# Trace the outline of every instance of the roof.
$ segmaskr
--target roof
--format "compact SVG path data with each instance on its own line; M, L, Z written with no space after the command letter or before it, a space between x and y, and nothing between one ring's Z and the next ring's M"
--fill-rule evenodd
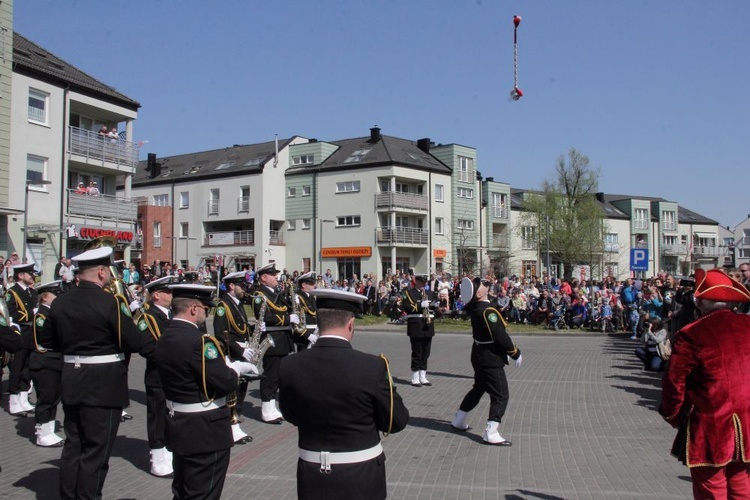
M312 166L298 166L287 169L286 174L292 175L317 171L328 171L357 169L396 164L450 175L452 171L449 167L432 155L421 150L414 141L384 135L380 135L379 140L373 142L370 136L326 142L338 146L337 150L321 164Z
M142 186L193 180L201 178L210 178L261 173L266 163L272 160L275 154L275 140L262 143L250 145L239 145L208 151L158 158L157 163L161 164L161 174L153 179L149 178L150 172L146 170L147 161L140 161L132 180L132 186ZM294 138L279 140L279 149L286 147Z
M629 219L630 217L606 199L607 194L602 197L597 196L596 198L601 210L606 218L623 219ZM538 193L542 192L537 190L532 190L512 188L511 191L511 209L521 210L523 203L523 194L527 192Z
M114 88L105 84L56 56L18 33L13 32L13 49L14 71L25 70L36 75L40 75L45 79L68 85L72 88L83 93L136 110L141 106L138 102L119 92Z

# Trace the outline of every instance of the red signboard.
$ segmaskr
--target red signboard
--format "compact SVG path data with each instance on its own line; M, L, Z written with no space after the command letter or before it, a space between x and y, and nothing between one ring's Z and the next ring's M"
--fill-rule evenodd
M82 227L79 232L80 239L94 239L103 236L108 236L116 238L118 242L131 242L134 238L134 233L131 231L110 230L101 228Z

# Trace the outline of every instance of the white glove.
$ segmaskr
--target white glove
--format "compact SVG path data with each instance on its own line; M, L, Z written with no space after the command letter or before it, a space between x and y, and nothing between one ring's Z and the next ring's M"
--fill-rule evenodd
M247 348L243 350L242 358L249 362L252 361L255 352L253 349Z
M318 335L314 334L310 334L308 337L308 339L310 343L310 345L314 345L317 341L319 337Z
M299 324L300 322L299 316L296 314L290 314L290 323L295 324Z
M10 323L10 327L20 332L20 325L17 324L11 321Z
M421 307L424 309L429 308L430 302L429 300L423 300L421 303Z
M240 361L232 361L227 357L225 360L226 365L230 368L237 373L238 376L245 374L259 374L258 370L256 366L248 362Z
M140 302L136 299L129 304L129 306L131 313L134 312L140 308Z
M516 368L520 368L522 364L522 355L519 355L518 359L515 360L515 366Z

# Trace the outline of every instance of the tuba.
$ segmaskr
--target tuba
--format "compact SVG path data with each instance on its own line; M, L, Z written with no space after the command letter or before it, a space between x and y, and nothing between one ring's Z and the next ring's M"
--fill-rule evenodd
M128 305L138 299L125 284L118 268L116 264L110 264L109 268L111 276L109 284L104 289L117 296L118 295L122 297L126 300ZM111 236L102 236L88 242L84 247L84 251L107 247L114 249L117 244L117 239ZM141 306L133 315L133 319L137 325L143 313L143 308Z
M8 325L12 322L12 318L9 312L8 306L4 299L5 298L0 297L0 314ZM13 358L13 354L8 352L4 349L0 349L0 368L5 367L9 365Z

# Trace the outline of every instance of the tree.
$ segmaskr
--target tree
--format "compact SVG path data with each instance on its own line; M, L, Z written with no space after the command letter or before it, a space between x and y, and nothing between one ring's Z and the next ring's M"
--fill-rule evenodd
M596 198L600 170L591 166L588 158L571 147L567 156L561 155L557 161L554 179L544 180L540 192L526 198L522 206L527 225L537 225L541 249L546 249L547 227L546 221L549 216L549 247L556 260L563 264L565 278L570 280L574 264L595 264L603 249L603 239L606 228L604 215Z

